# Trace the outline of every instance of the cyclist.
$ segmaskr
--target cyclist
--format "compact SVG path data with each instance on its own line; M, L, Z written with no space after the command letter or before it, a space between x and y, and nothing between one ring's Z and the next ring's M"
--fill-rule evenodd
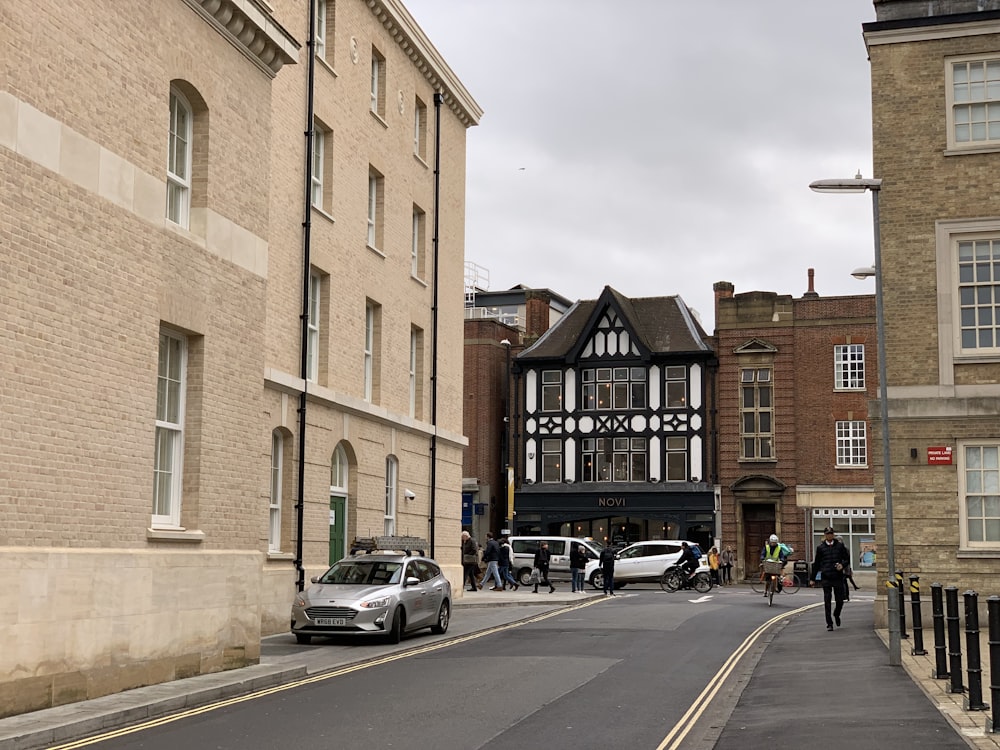
M686 541L681 541L682 548L681 555L678 559L677 563L686 574L688 580L695 574L699 566L698 560L690 546Z
M771 534L763 548L760 557L761 561L771 560L780 562L783 570L787 562L788 551L788 547L780 542L777 534ZM777 579L777 590L781 592L781 575Z

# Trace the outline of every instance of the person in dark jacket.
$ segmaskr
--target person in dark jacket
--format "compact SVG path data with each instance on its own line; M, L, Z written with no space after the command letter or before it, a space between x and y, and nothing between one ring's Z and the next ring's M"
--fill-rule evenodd
M503 580L505 590L509 584L512 590L517 591L519 587L517 582L511 574L511 566L513 559L513 552L508 537L504 536L500 538L500 549L499 570L501 579Z
M582 544L574 544L570 554L570 564L572 576L572 592L583 592L584 588L585 568L590 558L585 546Z
M603 579L603 591L606 596L615 596L614 591L614 582L615 554L614 550L606 546L601 550L599 558Z
M503 583L499 574L498 565L501 553L499 543L496 541L492 532L487 532L486 537L487 541L484 549L483 560L486 564L486 570L483 576L480 587L487 585L492 578L494 585L490 590L497 591L503 591Z
M551 554L548 547L548 543L543 541L534 556L533 566L540 572L534 583L534 589L533 593L538 593L538 589L539 583L548 585L551 593L555 592L555 587L550 583L548 577Z
M816 548L813 566L813 575L810 585L814 585L815 579L818 574L822 583L824 592L824 607L827 629L832 632L835 621L838 628L841 624L841 614L844 602L845 584L843 571L850 563L850 556L844 544L835 537L834 529L828 526L824 530L825 539ZM831 597L836 603L831 618Z
M476 542L471 536L468 531L462 531L461 535L462 545L462 556L464 576L463 581L463 586L467 581L470 586L467 591L477 591L479 586L477 578L479 570L478 555L478 546Z

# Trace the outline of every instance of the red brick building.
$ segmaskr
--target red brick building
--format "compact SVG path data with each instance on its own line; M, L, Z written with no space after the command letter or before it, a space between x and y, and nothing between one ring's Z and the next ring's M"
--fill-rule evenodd
M791 558L810 561L824 526L832 525L849 548L857 566L874 566L873 461L867 403L877 395L877 357L874 295L823 297L814 291L811 270L808 291L801 297L758 291L735 294L733 283L722 281L714 284L718 381L718 479L720 510L720 542L737 550L737 575L756 570L760 547L772 532L796 549Z

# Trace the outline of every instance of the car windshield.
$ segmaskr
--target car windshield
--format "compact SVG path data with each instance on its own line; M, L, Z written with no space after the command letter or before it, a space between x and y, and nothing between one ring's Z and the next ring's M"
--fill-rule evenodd
M324 584L385 585L399 583L402 569L402 563L382 560L344 560L337 563L324 574L317 582Z

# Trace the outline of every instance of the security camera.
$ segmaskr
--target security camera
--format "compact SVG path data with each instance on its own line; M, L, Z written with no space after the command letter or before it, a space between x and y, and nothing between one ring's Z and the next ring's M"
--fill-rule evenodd
M411 500L415 498L416 497L415 493L411 490L409 489L405 489L404 492L404 497L409 500Z

